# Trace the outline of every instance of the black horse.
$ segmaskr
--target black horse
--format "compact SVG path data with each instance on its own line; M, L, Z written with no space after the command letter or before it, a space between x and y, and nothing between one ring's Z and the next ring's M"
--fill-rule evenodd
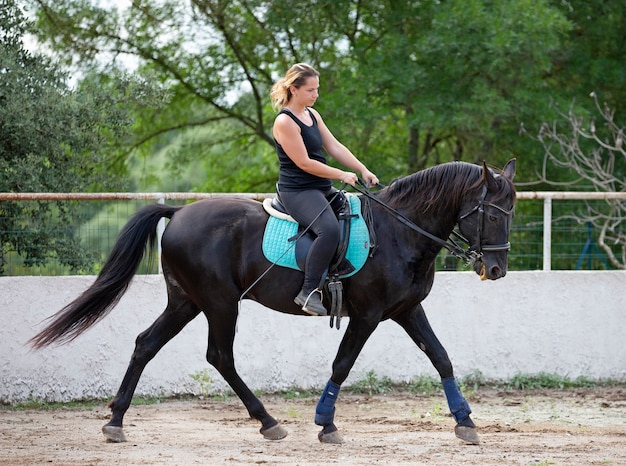
M249 288L271 266L262 253L261 242L268 216L259 202L235 198L199 201L185 206L149 205L137 211L122 230L97 279L85 292L52 317L53 321L30 341L35 348L71 341L105 316L116 304L127 289L143 256L147 244L154 246L157 224L162 217L171 218L162 237L162 263L168 298L166 309L150 327L139 335L126 374L115 397L110 403L112 418L102 429L106 439L115 442L124 441L123 420L143 370L160 349L200 313L204 313L209 325L207 361L215 367L242 401L252 417L262 422L260 431L266 439L279 440L288 434L268 412L235 370L233 347L240 296L248 289L246 297L277 311L297 315L305 315L293 301L302 284L303 273L288 268L274 267L253 287ZM477 444L479 440L469 407L454 376L450 359L431 328L421 304L430 292L434 277L436 257L456 226L470 246L466 252L480 278L495 280L507 274L508 239L516 196L512 181L515 173L515 160L510 160L502 171L460 162L442 164L399 179L372 196L370 206L378 249L358 273L344 280L344 310L350 319L332 367L332 374L316 406L315 423L323 427L318 436L321 442L340 443L342 439L334 423L335 403L340 389L366 341L381 321L391 319L400 325L431 361L440 375L450 409L456 421L455 434L467 443Z

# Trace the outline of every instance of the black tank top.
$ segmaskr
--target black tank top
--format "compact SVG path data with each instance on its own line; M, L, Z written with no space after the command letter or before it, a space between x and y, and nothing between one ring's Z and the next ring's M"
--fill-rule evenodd
M319 189L324 190L332 186L332 181L327 178L322 178L308 173L299 168L289 157L279 143L275 139L275 145L280 165L278 186L281 191L294 191L306 189ZM303 123L292 113L287 109L282 109L279 114L285 114L292 118L298 125L301 131L301 135L309 157L314 160L327 164L327 160L322 147L322 140L316 118L308 108L307 109L312 119L313 124L309 127Z

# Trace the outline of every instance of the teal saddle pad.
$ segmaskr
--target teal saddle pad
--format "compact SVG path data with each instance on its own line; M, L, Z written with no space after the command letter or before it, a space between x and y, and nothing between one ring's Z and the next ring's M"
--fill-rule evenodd
M265 229L262 246L263 252L268 261L284 267L301 270L297 263L295 241L292 239L298 235L299 225L292 221L270 216ZM370 247L370 239L368 229L361 212L361 200L355 195L347 195L351 208L352 215L358 215L358 217L350 219L350 234L346 258L355 269L341 278L352 276L362 268L368 258Z

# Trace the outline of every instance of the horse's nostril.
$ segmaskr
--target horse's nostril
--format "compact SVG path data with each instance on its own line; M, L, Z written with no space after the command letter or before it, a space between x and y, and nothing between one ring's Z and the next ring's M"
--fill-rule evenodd
M495 278L499 278L501 274L501 271L499 267L498 266L494 266L491 270L491 276Z

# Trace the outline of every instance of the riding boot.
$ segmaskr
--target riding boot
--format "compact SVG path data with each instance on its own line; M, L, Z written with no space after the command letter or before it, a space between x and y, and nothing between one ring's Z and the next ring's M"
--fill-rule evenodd
M324 316L329 315L321 300L322 293L320 289L315 289L308 294L303 288L299 293L294 300L295 303L302 307L303 311L310 315L317 316Z

